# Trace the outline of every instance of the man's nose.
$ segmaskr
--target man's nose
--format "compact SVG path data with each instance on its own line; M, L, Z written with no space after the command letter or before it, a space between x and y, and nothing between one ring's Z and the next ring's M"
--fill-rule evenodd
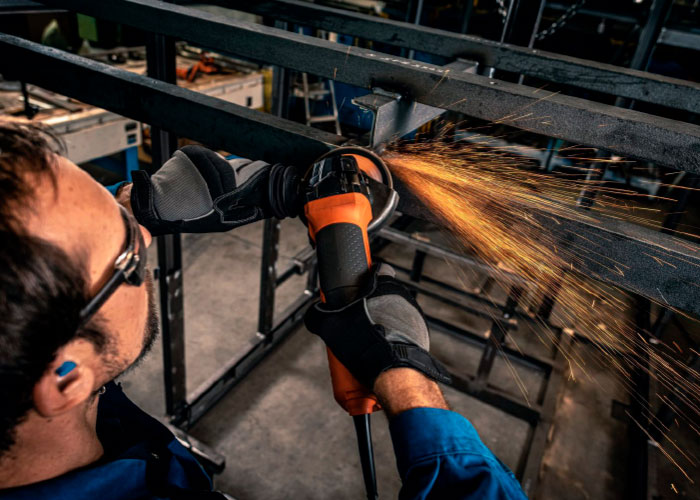
M144 226L140 225L139 224L139 228L142 234L144 242L146 246L146 247L150 247L152 240L153 239L151 234Z

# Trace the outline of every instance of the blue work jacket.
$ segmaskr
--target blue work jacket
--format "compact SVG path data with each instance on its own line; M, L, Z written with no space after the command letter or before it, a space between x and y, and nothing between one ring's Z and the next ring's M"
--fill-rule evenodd
M213 492L211 480L194 458L174 437L167 428L134 405L116 384L110 383L99 401L97 431L105 451L103 458L87 467L72 471L56 478L13 489L0 491L0 500L223 500L224 496ZM432 408L420 408L406 411L391 420L390 429L403 486L400 499L466 499L493 500L526 498L514 476L482 443L473 427L465 418L454 412Z
M526 496L512 472L493 455L480 439L476 431L468 420L459 414L448 410L433 408L417 408L400 413L390 421L390 430L400 475L403 484L399 499L482 500L524 500Z
M179 443L165 426L141 410L125 396L120 386L110 382L106 387L106 392L100 396L97 423L97 433L105 452L102 458L89 466L69 472L56 478L13 489L0 491L0 500L225 500L221 494L212 492L212 482L195 458Z

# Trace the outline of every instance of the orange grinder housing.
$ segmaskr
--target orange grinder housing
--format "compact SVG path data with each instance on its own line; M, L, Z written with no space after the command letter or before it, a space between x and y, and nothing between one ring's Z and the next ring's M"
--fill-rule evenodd
M370 178L393 187L389 170L380 158L368 151L360 148L339 148L319 159L312 167L305 177L306 186L304 212L310 238L316 247L322 301L336 310L356 300L365 288L372 262L369 243L368 230L373 220L372 202L374 198L370 188ZM351 416L367 414L380 409L376 399L369 389L360 384L328 349L328 358L335 399ZM393 206L384 209L381 216L384 223L395 206L397 200L392 198Z

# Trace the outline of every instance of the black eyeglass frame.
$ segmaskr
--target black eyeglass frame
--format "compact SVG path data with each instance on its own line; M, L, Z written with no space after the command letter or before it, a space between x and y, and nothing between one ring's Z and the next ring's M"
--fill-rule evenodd
M90 320L108 299L123 283L133 286L141 286L146 276L147 249L137 221L129 213L126 208L120 205L120 211L126 227L126 248L116 259L114 263L114 273L107 282L96 294L80 312L80 325L82 326Z

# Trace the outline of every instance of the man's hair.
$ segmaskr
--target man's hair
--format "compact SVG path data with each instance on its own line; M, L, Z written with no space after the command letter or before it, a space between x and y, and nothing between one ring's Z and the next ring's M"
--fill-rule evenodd
M87 283L85 271L58 246L30 234L23 226L22 221L33 209L34 187L37 179L47 175L55 189L56 178L54 168L57 153L61 150L61 142L47 131L32 124L0 121L0 402L0 456L14 444L15 429L33 406L32 392L35 385L54 359L58 349L76 337L88 338L100 347L105 343L104 336L97 330L79 326L79 312L87 301Z

